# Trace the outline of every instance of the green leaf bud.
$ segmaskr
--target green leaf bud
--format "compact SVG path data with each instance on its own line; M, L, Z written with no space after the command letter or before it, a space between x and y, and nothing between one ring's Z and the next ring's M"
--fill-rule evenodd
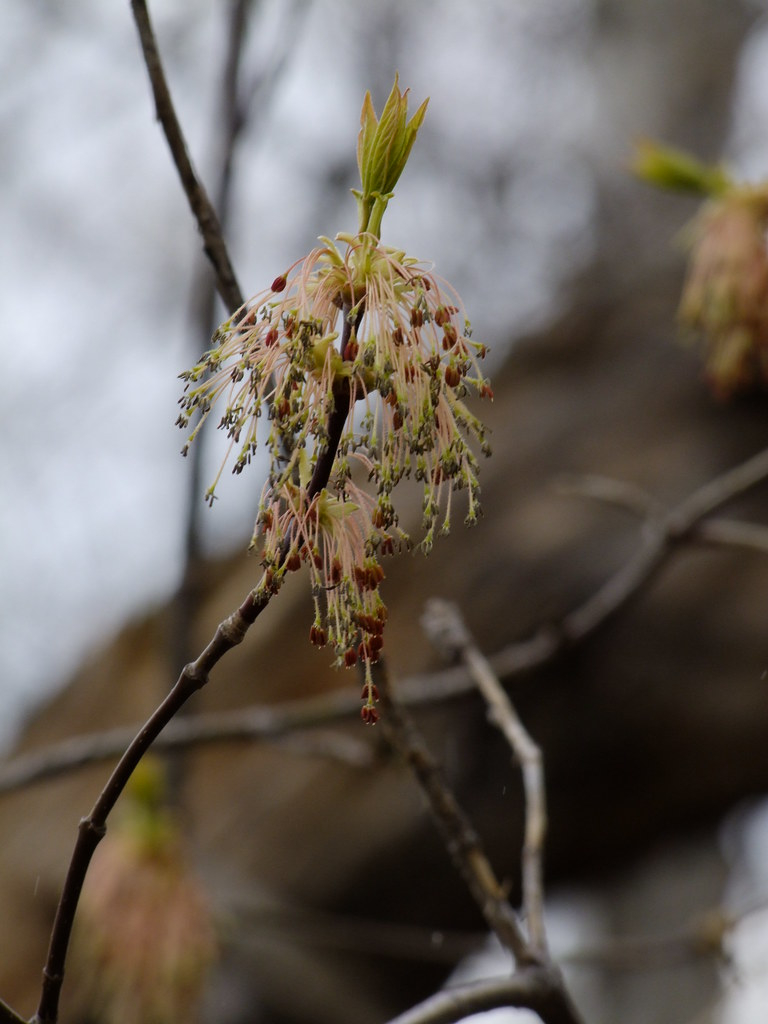
M379 119L375 113L369 92L365 95L361 116L361 126L358 138L357 157L362 188L353 191L358 201L360 217L360 231L368 231L379 237L383 213L408 159L419 128L425 116L428 99L423 102L409 121L408 116L408 90L401 92L397 74L393 86Z
M684 151L649 140L642 140L637 143L631 166L633 173L641 179L655 186L676 191L688 192L704 196L722 196L732 187L732 181L721 165L703 163Z

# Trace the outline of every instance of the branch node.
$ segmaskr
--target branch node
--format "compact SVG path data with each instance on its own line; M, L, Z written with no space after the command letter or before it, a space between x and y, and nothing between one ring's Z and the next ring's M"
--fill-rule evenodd
M427 601L421 621L423 629L432 645L449 661L458 661L464 651L471 642L471 637L455 605L442 599L434 598Z
M182 673L183 677L189 685L191 690L198 690L203 688L209 681L209 676L208 672L200 668L196 662L191 662L186 665Z
M235 610L231 615L221 622L218 628L219 639L224 640L229 647L237 646L242 642L249 628L249 623L247 623L239 610Z
M107 831L106 822L96 823L91 816L85 816L80 819L79 826L79 831L84 834L89 834L96 839L97 843L103 839Z

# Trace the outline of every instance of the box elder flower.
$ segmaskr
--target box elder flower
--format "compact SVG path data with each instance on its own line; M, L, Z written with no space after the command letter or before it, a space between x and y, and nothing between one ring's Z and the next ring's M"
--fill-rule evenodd
M184 428L196 417L185 451L217 403L224 405L218 426L229 436L233 471L239 474L254 457L264 421L270 466L259 509L253 543L260 551L266 573L260 586L276 591L286 573L308 564L316 609L309 637L317 645L331 644L341 665L362 661L366 670L364 721L377 720L370 666L380 655L386 611L379 593L382 557L411 542L399 521L392 494L402 479L413 478L424 486L422 548L428 552L437 533L449 530L454 491L466 491L465 522L475 523L479 509L478 463L470 445L474 440L488 453L484 428L464 401L472 393L491 399L491 387L479 368L486 347L474 340L459 297L429 266L379 241L381 218L413 144L427 102L407 121L407 98L396 82L379 120L367 95L363 108L358 150L362 189L356 192L360 221L358 233L326 238L223 324L214 335L215 346L181 377L187 382L178 423ZM223 465L206 496L212 502Z

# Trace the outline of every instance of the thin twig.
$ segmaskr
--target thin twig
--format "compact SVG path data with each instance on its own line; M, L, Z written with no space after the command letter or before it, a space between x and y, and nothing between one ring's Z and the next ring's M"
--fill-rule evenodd
M709 545L741 548L763 554L768 554L768 528L757 524L718 518L704 522L696 527L693 539L698 542Z
M154 742L155 752L173 752L222 743L252 743L259 740L270 740L299 755L326 758L359 768L368 767L374 762L369 744L342 734L314 731L313 725L322 723L327 715L318 723L311 721L310 716L295 714L288 720L279 712L274 716L270 707L253 706L235 711L217 712L175 719ZM63 741L19 756L0 766L0 795L83 768L119 757L137 733L139 726L116 728L97 733L74 736ZM354 710L359 706L359 696L355 690L357 700Z
M180 582L171 604L167 641L169 667L172 674L194 657L193 623L200 605L205 584L202 562L203 507L201 482L206 432L191 449L184 512L184 562ZM213 191L222 242L229 218L234 150L245 120L238 103L238 86L252 0L231 0L228 16L227 41L222 68L220 93L217 104L214 151ZM217 274L211 274L209 262L202 258L196 261L192 284L192 303L195 330L190 334L190 344L195 347L192 357L209 347L215 324L216 297L219 289ZM178 751L167 759L167 794L171 802L179 801L182 788L184 763ZM232 290L231 298L242 298Z
M105 834L107 818L137 765L160 733L192 695L209 682L209 673L225 653L241 643L250 627L267 604L271 595L265 587L248 595L242 605L218 626L215 635L196 661L186 666L172 689L127 748L88 816L81 820L77 839L57 909L50 940L48 956L43 972L43 982L40 1003L32 1024L55 1024L58 1016L58 1006L72 926L83 883L95 849Z
M552 482L556 492L564 496L576 496L590 498L616 507L645 518L656 518L664 511L659 503L643 489L634 484L596 474L573 475L569 474L559 476Z
M545 1024L576 1024L582 1019L562 986L558 972L552 967L530 967L515 973L511 978L489 980L464 986L449 988L438 993L390 1021L389 1024L452 1024L472 1015L501 1007L527 1008L536 1013Z
M632 557L587 600L557 622L540 627L532 637L509 645L489 658L493 671L505 682L544 666L559 656L564 649L582 641L603 626L645 587L676 549L699 539L707 543L718 535L716 526L708 537L709 529L716 521L701 524L702 519L768 477L768 448L710 481L665 514L649 522L641 545ZM397 691L409 704L427 701L436 681L442 698L464 694L475 686L465 668L459 667L441 673L437 681L431 676L415 677L400 684ZM731 532L732 544L763 551L764 536L755 527ZM727 529L720 532L719 543L725 543Z
M248 896L239 889L227 906L227 913L263 929L289 931L295 940L327 948L362 951L378 957L408 958L421 963L444 963L452 965L480 949L487 940L487 932L447 931L337 913L331 913L285 904L265 904L263 894ZM616 936L557 955L558 965L582 969L617 972L643 972L668 969L674 965L712 958L727 960L726 940L750 915L766 913L768 900L761 895L737 910L716 906L695 915L683 928L662 934Z
M522 863L522 908L528 931L529 942L543 961L548 956L544 917L543 854L547 823L543 762L540 750L527 731L487 659L473 641L456 605L442 600L434 599L428 602L422 622L430 641L444 654L461 659L488 706L490 720L504 735L521 767L525 800L525 824Z
M727 940L751 915L765 914L768 909L768 897L760 893L738 907L731 908L716 906L699 913L683 927L671 933L656 935L636 935L612 937L604 943L577 949L560 957L560 963L572 967L616 971L643 971L668 969L671 965L687 963L705 958L715 958L726 962L729 955Z
M155 751L172 751L226 742L276 741L322 725L359 715L359 689L334 691L319 697L213 713L174 719L154 743ZM120 757L141 726L128 726L69 738L62 742L18 756L0 767L0 795L71 771ZM366 761L364 752L368 747L344 737L334 737L316 744L310 739L301 752L311 754L320 753L359 766Z
M222 241L230 219L234 155L239 137L246 123L246 109L239 99L239 86L244 47L253 0L231 0L227 29L227 44L222 67L220 93L216 106L215 159L213 192ZM198 600L201 583L199 569L201 542L201 482L204 447L201 440L190 451L190 467L186 506L185 541L185 570L176 598L177 614L173 631L177 658L175 667L186 662L194 654L190 647L189 628ZM216 295L219 290L216 276L212 277L206 261L201 259L196 262L191 289L195 339L190 342L195 347L194 358L208 346L215 327ZM227 309L227 314L242 305L242 296L233 292L230 298L241 300Z
M234 310L242 306L245 301L232 266L217 215L209 198L193 167L183 133L176 114L163 68L145 0L131 0L131 6L152 88L157 117L162 127L190 207L203 239L204 249L213 267L219 292L228 310Z
M504 947L509 949L520 966L538 963L539 957L529 944L484 851L479 837L449 788L438 766L412 720L392 696L384 663L376 665L376 681L380 691L383 712L382 723L387 738L412 769L428 801L431 811L451 856L488 924Z
M716 958L722 961L726 959L725 940L741 920L717 908L698 915L688 926L667 934L652 936L642 935L613 937L603 943L578 949L560 957L560 963L571 967L617 972L635 972L657 970L668 970L673 966L707 958Z
M593 632L619 611L652 578L674 548L695 537L695 529L703 518L768 477L768 448L710 481L695 491L670 511L656 519L648 522L643 545L632 558L589 599L580 607L565 617L560 625L562 644L577 642Z
M693 493L666 517L668 528L683 534L704 517L753 487L768 477L768 449L765 449L750 458L711 480Z
M651 522L656 522L664 517L664 510L656 500L642 489L633 484L607 477L586 475L560 478L554 483L558 492L565 495L575 495L595 500L621 508ZM760 525L722 518L717 518L694 524L690 529L696 532L692 539L699 542L716 546L741 547L768 554L768 528Z

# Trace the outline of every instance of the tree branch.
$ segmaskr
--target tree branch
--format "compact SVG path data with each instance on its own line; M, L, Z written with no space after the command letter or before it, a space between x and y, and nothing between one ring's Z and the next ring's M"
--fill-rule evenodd
M186 666L172 689L127 748L88 816L81 820L77 839L58 905L50 940L48 955L44 969L40 1004L33 1024L54 1024L58 1016L58 1004L73 921L83 883L95 849L105 834L107 818L137 765L163 729L190 697L208 682L210 671L226 652L242 642L248 630L272 596L264 587L250 593L241 606L219 625L213 638L195 662Z
M228 310L235 310L244 304L244 298L231 263L217 215L209 198L192 165L185 139L174 108L145 0L131 0L131 6L154 98L157 118L162 127L190 207L203 239L204 249L213 267L219 292Z
M384 713L381 722L387 738L413 771L425 796L452 860L466 882L472 896L488 924L504 947L510 950L519 965L528 965L539 962L539 957L529 944L484 851L479 837L448 787L439 768L410 717L393 699L384 665L380 662L376 667L375 678L381 694L381 702Z
M747 914L738 915L730 914L722 908L713 908L700 914L686 926L671 933L660 935L633 935L613 937L604 943L575 950L561 958L561 963L571 967L617 972L633 972L657 970L667 970L676 965L713 957L724 961L727 956L725 946L726 940Z
M644 543L634 556L589 599L581 606L564 617L559 627L560 639L552 637L554 648L545 660L552 658L563 645L582 640L601 626L635 596L644 585L652 578L674 548L695 537L695 529L703 518L768 477L768 448L705 484L664 515L647 520Z
M184 513L184 563L179 585L171 604L168 630L166 634L169 667L172 674L194 657L192 625L201 601L204 585L202 566L203 503L200 499L204 489L201 485L205 447L204 439L209 435L206 431L191 448ZM253 0L231 0L228 14L227 43L222 66L220 93L217 104L214 149L213 192L222 240L228 224L231 201L234 154L239 135L245 123L245 115L237 97L244 47ZM194 330L189 339L193 359L208 348L216 323L216 301L218 282L205 257L195 262L191 288ZM183 762L178 754L167 759L167 792L170 802L177 801L182 788ZM241 298L232 291L231 299Z
M564 496L576 496L588 498L609 504L643 518L659 518L664 511L661 505L643 489L632 483L596 474L573 475L567 474L556 477L552 484L556 492Z
M543 762L541 752L528 733L488 661L473 641L457 607L449 602L433 599L428 603L422 622L432 643L446 655L461 659L487 704L489 719L504 735L521 767L525 799L525 827L522 860L522 912L527 925L529 942L542 961L548 956L544 916L543 873L542 858L547 825Z
M275 741L321 725L359 715L359 689L336 691L316 698L291 701L276 705L252 706L233 711L219 712L174 719L153 744L155 751L172 751L225 742ZM114 759L122 754L141 726L128 726L72 737L62 742L18 756L0 767L0 795L94 764ZM315 743L309 740L300 753L327 755L360 766L371 763L368 746L341 735Z
M490 980L470 985L445 989L390 1021L389 1024L452 1024L474 1014L502 1007L527 1008L536 1013L545 1024L577 1024L581 1018L562 987L559 974L553 967L529 967L515 973L511 978Z
M733 520L718 518L701 523L694 530L693 539L705 545L741 548L762 554L768 554L768 528L755 524Z
M371 766L373 758L369 745L337 733L314 733L301 737L302 733L323 722L328 716L324 716L316 722L308 715L293 714L290 725L280 711L274 716L270 707L256 706L235 711L219 712L174 719L153 744L155 752L172 752L221 743L250 743L261 740L280 742L289 749L304 756L328 757L359 768ZM79 735L17 757L0 767L0 795L121 756L140 727L116 727L99 733Z

